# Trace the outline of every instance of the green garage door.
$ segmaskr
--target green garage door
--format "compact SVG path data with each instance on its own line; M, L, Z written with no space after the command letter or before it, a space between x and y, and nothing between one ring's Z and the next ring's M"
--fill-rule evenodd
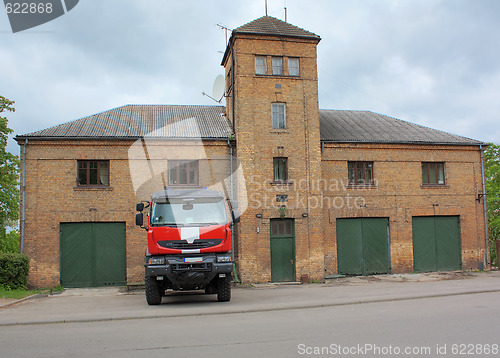
M60 223L60 244L61 284L65 287L78 287L117 286L126 284L126 258L125 223Z
M352 219L337 219L337 244L338 270L339 274L354 275L363 275L389 273L390 269L389 238L389 233L388 218L356 218Z
M415 272L446 271L461 270L461 250L459 216L435 216L433 217L413 217L413 245L414 267Z

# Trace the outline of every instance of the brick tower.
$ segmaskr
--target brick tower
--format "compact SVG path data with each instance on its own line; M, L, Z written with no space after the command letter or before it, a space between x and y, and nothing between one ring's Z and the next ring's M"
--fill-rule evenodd
M317 62L316 48L321 38L315 34L272 17L265 16L233 30L221 64L225 67L226 81L226 110L235 132L237 157L244 171L247 195L239 200L248 200L248 208L242 215L237 237L236 256L240 277L243 282L294 281L302 279L321 280L324 276L323 219L321 189L317 186L321 179L321 164Z

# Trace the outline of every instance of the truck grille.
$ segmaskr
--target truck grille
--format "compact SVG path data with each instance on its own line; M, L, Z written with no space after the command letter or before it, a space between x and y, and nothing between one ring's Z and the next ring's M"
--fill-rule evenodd
M170 249L184 250L187 249L199 249L211 247L218 245L222 242L222 239L199 239L194 241L191 245L185 240L170 240L158 241L158 245L165 248Z
M177 264L171 264L171 267L173 271L211 271L212 269L212 264L210 263L181 263Z

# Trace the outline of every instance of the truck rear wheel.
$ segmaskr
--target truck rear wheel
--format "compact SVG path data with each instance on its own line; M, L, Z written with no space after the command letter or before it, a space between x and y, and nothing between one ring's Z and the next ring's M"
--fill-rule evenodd
M145 290L146 298L148 305L157 305L161 304L162 296L160 286L156 280L155 277L146 276L145 279Z
M217 298L219 302L226 302L230 301L231 297L231 281L225 278L220 278L218 282L217 291Z

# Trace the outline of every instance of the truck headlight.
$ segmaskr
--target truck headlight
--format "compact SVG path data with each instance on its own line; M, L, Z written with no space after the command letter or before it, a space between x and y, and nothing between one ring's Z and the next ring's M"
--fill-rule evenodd
M231 262L231 256L217 256L217 262L220 263L226 263Z
M153 257L149 258L149 264L152 265L161 265L165 264L165 258L163 257Z

